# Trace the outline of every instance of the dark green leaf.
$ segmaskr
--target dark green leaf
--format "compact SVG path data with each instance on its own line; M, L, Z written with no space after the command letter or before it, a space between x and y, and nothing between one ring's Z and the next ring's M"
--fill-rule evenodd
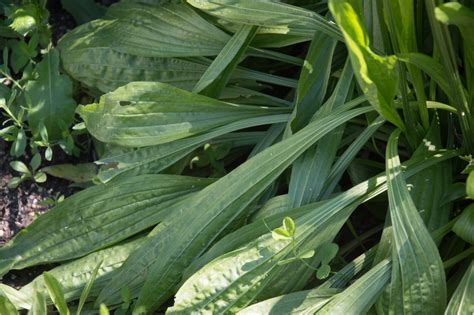
M28 82L25 87L26 95L28 97L30 108L28 115L28 120L34 132L39 132L39 126L41 120L44 124L48 132L49 139L60 139L64 130L61 126L61 122L66 126L72 125L76 103L72 97L72 82L68 77L59 73L59 52L56 50L52 50L44 56L42 61L38 65L36 69L38 73L38 79Z
M474 204L467 206L458 218L452 229L458 236L464 240L474 246Z
M109 185L100 185L86 189L66 199L53 209L38 218L27 228L21 231L7 246L0 248L0 260L14 258L16 262L14 268L21 269L37 264L48 262L62 261L83 256L91 252L116 243L141 231L157 224L171 211L171 205L187 197L190 193L198 191L214 180L171 175L144 175L146 176L122 178L113 182ZM0 274L4 274L7 270L0 269Z

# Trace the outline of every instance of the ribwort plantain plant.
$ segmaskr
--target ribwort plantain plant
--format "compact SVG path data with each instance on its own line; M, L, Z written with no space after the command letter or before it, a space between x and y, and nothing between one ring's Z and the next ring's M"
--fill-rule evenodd
M41 315L52 302L62 314L80 298L78 311L142 314L366 314L469 314L474 312L473 240L474 118L474 39L468 32L474 24L474 8L469 1L450 2L427 0L362 1L354 0L305 1L247 0L124 0L110 7L103 17L83 24L65 35L58 44L63 70L96 100L76 109L96 145L99 170L92 186L68 198L36 220L0 250L0 274L50 263L60 264L17 291L0 285L0 308L11 313L24 308ZM52 298L43 298L41 312L34 302L48 291Z

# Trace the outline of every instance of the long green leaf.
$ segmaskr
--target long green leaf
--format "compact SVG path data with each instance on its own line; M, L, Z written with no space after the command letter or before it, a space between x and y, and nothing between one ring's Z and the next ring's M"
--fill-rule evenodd
M335 289L314 289L316 290L301 291L263 301L259 303L250 306L238 312L237 315L244 315L267 314L271 315L286 314L309 314L319 309L329 302L339 290Z
M120 153L100 160L95 163L106 166L99 172L98 178L103 182L107 182L119 175L136 175L152 173L158 173L176 162L187 155L200 146L217 137L238 130L268 124L287 122L290 115L276 115L251 118L229 124L216 128L205 134L179 140L154 146L146 147L133 151L124 153Z
M127 12L118 17L114 15L112 20L108 20L108 24L90 36L91 44L96 42L103 46L109 46L117 51L147 57L175 57L208 56L217 55L228 40L228 35L208 22L191 8L184 4L165 4L161 6L150 6L137 3L133 4L124 3L113 7L114 10L121 9Z
M441 314L446 304L446 285L443 264L436 246L413 202L407 187L400 163L397 147L400 130L396 130L390 137L387 148L386 159L388 191L390 214L393 230L392 261L393 261L390 293L389 311L404 314L422 313Z
M87 282L81 294L79 301L78 308L77 307L76 315L80 315L85 303L86 303L86 299L88 298L94 282L95 281L98 274L99 269L104 261L99 261L99 262L96 266L92 272L90 277Z
M242 28L231 38L200 79L194 88L192 92L218 98L229 80L234 69L240 61L257 30L257 27L249 26L242 26Z
M404 130L406 130L404 123L393 106L392 102L397 90L398 82L398 74L395 67L396 58L393 56L387 56L383 57L372 52L367 34L359 12L359 2L355 0L346 1L340 0L332 0L328 2L330 10L339 26L342 30L353 66L354 72L363 91L369 99L369 101L380 114L387 120Z
M128 285L135 295L146 277L135 312L149 311L157 307L172 294L184 270L195 257L203 253L208 247L226 228L231 223L245 213L246 207L306 149L323 136L339 125L356 116L369 111L365 108L346 111L346 107L317 120L294 136L271 147L257 155L200 193L176 206L176 215L171 217L150 240L129 258L122 268L121 274L104 290L99 302L107 302L118 297L115 288ZM188 217L195 217L193 224L189 225ZM194 216L197 210L203 215ZM204 214L198 209L207 209ZM143 266L137 269L137 264Z
M378 264L356 281L344 291L338 294L327 304L315 314L365 314L372 306L383 289L390 279L390 270L391 265L389 260L384 260Z
M371 265L375 251L371 250L358 257L347 265L328 280L321 285L314 289L310 290L296 292L266 300L249 306L238 312L238 315L267 314L305 314L315 312L329 302L334 295L342 290L351 279L367 267Z
M186 198L188 194L199 190L213 181L211 180L171 175L147 175L138 177L123 178L107 185L101 185L89 188L66 199L53 209L40 217L20 233L4 247L0 249L0 261L13 258L14 263L13 269L21 269L41 263L62 261L82 256L96 250L118 242L141 231L157 224L169 213L170 205ZM11 267L2 269L0 273L6 273Z
M382 193L387 189L386 176L380 175L366 181L331 199L322 203L307 205L314 210L309 213L295 220L297 228L294 243L287 240L276 241L269 232L240 248L223 255L212 261L188 279L178 292L173 310L175 313L188 312L199 309L204 309L217 313L234 312L239 310L255 299L273 281L288 274L288 270L282 266L278 262L294 256L294 250L304 252L310 249L317 249L321 245L332 240L355 208L362 203ZM426 160L424 157L409 161L406 176L410 176L441 161L436 156ZM212 277L213 281L209 282L208 278Z
M100 291L105 285L116 273L116 271L133 251L137 249L146 240L142 237L131 241L94 252L86 256L61 265L50 270L49 273L57 279L62 285L65 299L67 302L79 299L89 281L92 277L99 262L103 262L97 271L97 275L89 291L88 297L96 297ZM37 290L41 293L47 293L44 288L44 276L40 275L31 282L21 288L20 292L26 300L32 300Z
M445 312L446 315L450 315L471 314L474 312L474 262L471 262L470 266L467 269L462 279L452 297L449 303Z
M47 315L47 307L45 295L43 293L35 291L33 296L32 301L31 309L29 310L28 315Z
M320 31L339 40L343 40L340 32L335 25L316 13L306 9L290 5L279 1L265 0L215 0L211 1L195 0L186 0L189 4L209 14L216 16L232 23L243 24L256 25L260 26L259 33L294 35L312 38L316 31Z
M18 309L29 309L31 306L31 298L11 287L0 283L0 296L4 296Z
M14 306L8 299L7 297L0 295L0 312L1 314L10 315L17 315L19 314L15 307Z
M317 201L327 177L329 174L342 138L344 127L342 126L325 137L315 146L303 154L293 165L289 187L289 195L292 202L292 206L297 207L304 204ZM319 115L330 111L344 104L352 86L353 72L348 60L347 61L335 90L329 99L316 114Z
M65 300L61 284L51 275L47 271L42 275L44 275L45 285L50 296L54 304L60 315L69 315L70 313Z
M427 73L440 87L447 96L451 99L454 97L453 92L450 86L448 78L446 78L445 71L442 65L435 60L431 57L420 53L407 53L396 55L399 60L417 67Z
M204 96L191 93L162 83L140 82L129 83L129 84L103 96L98 104L93 104L79 107L78 112L85 121L88 131L100 141L130 147L141 147L160 144L199 134L230 123L254 117L283 114L289 110L285 109L230 104Z

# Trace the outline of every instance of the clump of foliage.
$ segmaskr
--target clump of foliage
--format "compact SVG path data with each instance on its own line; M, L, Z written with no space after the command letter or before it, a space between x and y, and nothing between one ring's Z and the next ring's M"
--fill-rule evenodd
M0 5L0 49L2 53L0 69L0 112L2 116L2 124L0 128L0 137L6 141L12 142L10 154L17 158L42 152L46 160L51 161L53 157L53 146L57 146L70 155L79 155L79 147L75 145L74 136L81 132L71 130L74 119L77 104L73 97L73 82L67 75L61 74L59 53L52 45L52 33L48 23L49 13L46 7L46 0L27 0L23 1L1 0ZM14 179L11 187L18 185L18 180Z
M468 30L474 23L472 4L467 1L454 2L402 0L388 1L331 0L322 1L218 0L124 0L110 7L102 18L82 24L61 39L53 54L60 54L62 69L96 99L92 104L78 106L76 111L94 140L100 169L92 186L66 198L0 249L0 274L48 263L60 264L17 291L4 286L0 309L44 309L53 302L61 314L69 314L66 303L80 300L79 310L140 314L164 311L168 314L210 313L215 314L276 314L299 313L336 314L447 314L472 312L473 281L474 115L474 41ZM353 218L368 218L378 223L360 235ZM352 241L345 240L340 233L345 226L352 232ZM37 298L49 292L51 299Z

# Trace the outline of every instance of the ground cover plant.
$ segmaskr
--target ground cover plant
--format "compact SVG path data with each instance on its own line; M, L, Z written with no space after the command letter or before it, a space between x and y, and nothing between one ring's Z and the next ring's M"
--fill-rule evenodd
M474 24L474 5L468 1L450 2L430 0L360 1L352 0L306 1L247 0L123 0L105 9L92 1L62 3L73 13L78 26L49 47L37 67L38 79L16 88L28 98L28 85L41 85L43 61L52 64L62 92L84 93L83 102L63 97L49 103L54 119L26 104L19 107L2 96L10 138L14 142L25 128L30 136L59 134L54 145L69 141L74 148L78 146L72 130L88 133L96 158L94 167L63 166L47 173L73 172L76 182L83 180L88 187L57 203L0 249L0 276L45 265L49 269L18 289L0 283L0 313L66 314L307 314L469 314L474 312L474 158L474 38L468 33ZM43 178L36 154L30 164L15 163L11 166L25 175L16 181ZM17 32L14 13L5 28ZM26 33L27 47L36 36ZM10 115L20 107L23 116Z

